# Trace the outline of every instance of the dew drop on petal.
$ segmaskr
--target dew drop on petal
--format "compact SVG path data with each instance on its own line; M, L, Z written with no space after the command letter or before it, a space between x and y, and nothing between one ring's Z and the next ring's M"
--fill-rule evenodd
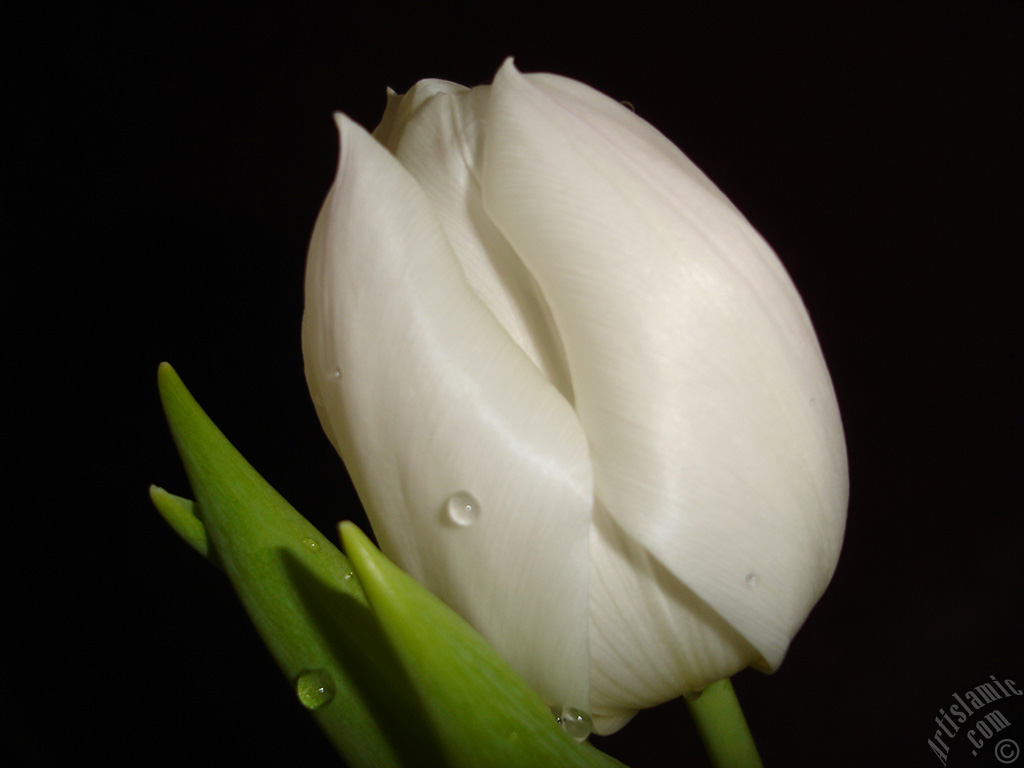
M558 718L558 722L566 732L576 740L581 742L587 739L591 732L593 727L592 720L589 714L577 708L568 707L563 709L561 714Z
M746 575L746 583L748 587L752 587L756 586L759 580L756 574L751 572Z
M307 670L301 670L295 679L295 688L297 696L302 705L311 710L316 710L326 705L334 698L336 690L330 674L323 670Z
M340 368L335 368L331 373L331 378L336 379L340 379L341 377L341 372Z
M480 515L480 504L474 496L466 491L458 491L448 498L445 508L449 521L460 527L465 527L474 523Z
M320 547L319 543L315 540L311 538L303 538L303 544L311 551L315 552L319 551Z

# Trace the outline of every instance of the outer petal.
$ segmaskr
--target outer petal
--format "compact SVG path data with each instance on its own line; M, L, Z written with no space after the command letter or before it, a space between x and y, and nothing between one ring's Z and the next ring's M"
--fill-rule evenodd
M509 62L496 76L492 95L483 184L485 208L531 270L546 297L565 348L578 414L591 445L597 498L622 530L741 634L773 669L832 575L841 543L847 493L845 449L833 390L806 311L776 256L725 197L667 140L625 108L584 85L551 75L521 76Z
M591 540L591 615L590 628L591 672L591 703L595 732L607 734L623 726L637 711L683 695L694 695L710 683L731 675L759 660L759 653L721 617L617 524L600 505L595 512Z
M592 499L592 480L586 442L572 408L519 349L472 290L421 187L380 144L347 118L340 116L341 154L338 175L315 229L308 263L303 339L307 379L325 429L345 461L385 552L473 624L532 686L552 704L587 706L587 545ZM453 525L446 512L450 495L467 490L479 501L477 521L465 526Z

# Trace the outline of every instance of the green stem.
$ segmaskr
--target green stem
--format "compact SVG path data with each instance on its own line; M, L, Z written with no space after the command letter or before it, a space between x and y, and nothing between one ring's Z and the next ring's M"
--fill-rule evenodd
M706 687L698 698L686 701L693 717L712 764L716 768L764 768L758 753L730 679L726 678Z

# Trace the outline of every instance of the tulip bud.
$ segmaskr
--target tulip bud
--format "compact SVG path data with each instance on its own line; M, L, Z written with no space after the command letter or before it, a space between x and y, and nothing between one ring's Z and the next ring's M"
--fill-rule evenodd
M337 176L315 227L309 254L303 336L307 380L323 426L345 462L384 552L477 628L550 705L604 734L620 728L637 710L702 688L747 666L772 671L832 576L841 546L848 490L845 448L835 395L810 320L792 283L772 250L720 191L669 141L629 109L579 82L548 74L521 75L508 60L490 85L471 89L438 80L421 81L403 96L390 93L384 118L372 136L342 114L337 117L342 147Z

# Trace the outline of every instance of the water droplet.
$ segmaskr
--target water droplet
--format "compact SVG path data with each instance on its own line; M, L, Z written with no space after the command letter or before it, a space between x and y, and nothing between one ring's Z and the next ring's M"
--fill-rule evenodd
M316 710L328 704L334 697L336 691L334 684L329 674L323 670L307 670L300 671L295 680L296 693L300 701L307 709Z
M315 552L319 551L320 547L319 543L315 540L311 538L303 538L303 544L310 550Z
M341 377L341 372L340 368L336 368L331 372L331 377L335 379L340 379Z
M629 101L624 100L620 102L620 103L632 112L636 113L636 108L633 103Z
M456 525L463 527L469 526L476 521L480 513L480 504L474 496L466 491L458 491L448 498L446 505L446 513L449 520Z
M755 573L751 572L746 575L746 582L749 587L754 587L759 581L758 577Z
M578 741L585 741L593 730L592 720L589 714L577 708L568 707L563 709L558 721L562 728L571 736Z
M346 582L347 581L352 579L354 575L354 572L350 571L344 574L343 578Z

